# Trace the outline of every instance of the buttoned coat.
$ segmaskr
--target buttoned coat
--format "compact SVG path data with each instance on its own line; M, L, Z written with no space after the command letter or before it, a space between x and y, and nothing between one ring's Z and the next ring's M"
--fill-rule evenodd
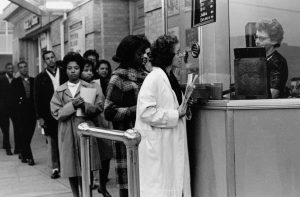
M139 147L139 159L140 187L141 197L182 197L184 192L184 197L191 197L190 186L190 180L189 163L187 146L186 123L185 117L179 118L178 109L179 105L175 94L171 87L168 77L161 68L153 67L152 71L146 78L139 93L137 104L137 110L135 127L141 134L142 138Z
M54 118L58 120L58 142L60 155L61 169L61 176L67 178L72 177L81 176L80 155L80 142L79 136L77 133L78 129L78 125L81 123L86 122L90 125L94 125L92 120L100 113L101 109L101 103L100 94L98 90L96 96L94 104L85 103L85 117L80 117L76 116L76 109L73 107L72 100L80 97L80 87L91 88L95 88L90 84L81 80L80 84L73 99L73 97L67 85L67 82L57 88L57 90L55 91L50 103L51 111Z

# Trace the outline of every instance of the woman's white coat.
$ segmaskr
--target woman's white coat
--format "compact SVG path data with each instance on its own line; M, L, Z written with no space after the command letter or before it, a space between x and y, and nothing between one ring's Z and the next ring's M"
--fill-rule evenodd
M179 119L179 115L177 109L179 106L176 96L172 89L166 73L162 69L154 67L152 71L146 78L139 93L137 104L137 111L135 127L141 133L142 139L139 148L139 157L140 187L141 197L183 197L191 197L190 186L190 177L186 130L186 122L185 117Z

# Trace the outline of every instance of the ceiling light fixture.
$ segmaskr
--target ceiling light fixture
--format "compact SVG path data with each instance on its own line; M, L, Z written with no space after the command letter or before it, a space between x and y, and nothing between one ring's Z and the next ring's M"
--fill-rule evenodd
M45 8L51 10L68 10L73 9L74 5L71 2L67 1L47 1L45 5Z

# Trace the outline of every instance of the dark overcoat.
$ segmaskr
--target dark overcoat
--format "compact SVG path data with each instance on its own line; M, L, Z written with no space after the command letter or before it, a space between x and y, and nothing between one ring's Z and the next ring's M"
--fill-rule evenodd
M57 121L52 117L50 109L50 102L54 92L54 88L51 79L47 73L45 68L42 72L37 75L35 79L34 94L34 99L36 114L37 118L43 118L45 122L46 126L45 131L45 135L51 136L53 137L57 137ZM60 85L67 81L67 78L65 72L61 69L59 70L60 76Z

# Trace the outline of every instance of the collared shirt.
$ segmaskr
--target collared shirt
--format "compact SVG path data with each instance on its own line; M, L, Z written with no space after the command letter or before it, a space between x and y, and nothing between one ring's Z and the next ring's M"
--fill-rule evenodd
M26 98L30 98L30 86L29 77L21 77L22 79L23 85L25 90Z
M7 73L5 74L10 84L12 82L13 78L14 77L10 77Z
M68 81L67 83L68 89L69 89L71 93L73 98L74 98L78 88L80 84L80 80L77 84L72 83Z
M58 67L56 71L55 73L56 74L54 74L47 69L46 70L46 71L50 78L51 79L54 90L54 91L59 87L60 83L59 75L60 77L60 75Z

